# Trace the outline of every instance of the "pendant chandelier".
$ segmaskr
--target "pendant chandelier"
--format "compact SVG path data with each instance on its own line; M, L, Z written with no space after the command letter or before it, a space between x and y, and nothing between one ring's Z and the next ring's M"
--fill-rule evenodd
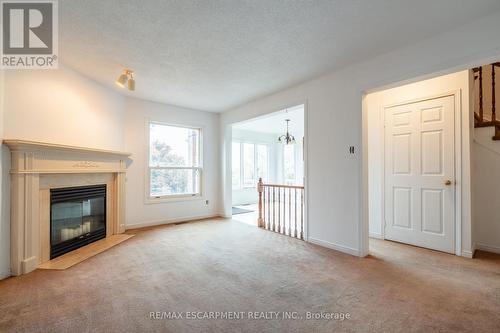
M279 136L278 141L278 143L281 143L286 145L295 144L295 140L294 136L289 133L289 125L290 119L286 119L286 134Z

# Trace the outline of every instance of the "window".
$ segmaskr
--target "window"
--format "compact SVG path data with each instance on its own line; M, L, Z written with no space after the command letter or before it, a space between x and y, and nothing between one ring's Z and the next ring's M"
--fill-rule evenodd
M257 145L257 149L256 153L257 157L257 179L262 177L263 182L267 182L268 180L268 149L267 145L265 145L259 144L261 145Z
M268 146L264 144L244 143L236 142L232 141L232 188L235 189L255 187L259 178L262 178L264 182L268 181L269 169L269 154Z
M241 144L238 142L232 142L232 187L233 189L237 189L241 187Z
M197 128L180 127L156 123L149 123L149 197L157 199L165 197L194 196L201 195L201 183L202 165L200 148L201 136L201 129Z
M295 176L295 145L284 145L284 164L283 162L284 170L284 181L286 185L294 185L296 177Z
M244 143L243 146L243 187L253 187L255 184L255 149L254 144L248 143Z

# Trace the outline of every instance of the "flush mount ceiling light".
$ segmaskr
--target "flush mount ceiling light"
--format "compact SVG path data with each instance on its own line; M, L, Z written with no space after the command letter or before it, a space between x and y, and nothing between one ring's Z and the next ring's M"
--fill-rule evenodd
M295 140L294 136L289 133L289 125L290 119L286 119L286 134L282 135L278 138L278 143L282 143L286 145L295 144Z
M126 83L127 85L128 90L133 91L135 90L135 81L133 75L134 74L132 70L126 69L123 72L116 81L116 84L121 87L125 88Z

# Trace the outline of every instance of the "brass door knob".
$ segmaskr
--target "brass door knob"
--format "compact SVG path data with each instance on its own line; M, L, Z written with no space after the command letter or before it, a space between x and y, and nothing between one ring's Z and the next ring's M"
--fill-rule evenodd
M450 186L452 183L452 181L450 180L446 180L445 183L446 186Z

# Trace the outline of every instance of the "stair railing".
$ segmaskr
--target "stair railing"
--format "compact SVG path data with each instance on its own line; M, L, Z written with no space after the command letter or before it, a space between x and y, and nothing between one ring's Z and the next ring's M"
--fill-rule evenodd
M475 127L484 127L495 126L495 134L492 139L495 140L500 140L500 121L497 120L496 113L496 67L500 67L500 62L496 62L491 64L491 119L485 119L484 112L484 102L483 83L484 75L483 66L479 67L473 68L474 80L478 80L479 90L479 106L478 111L474 110L474 117Z
M304 239L304 186L299 186L272 184L264 184L260 177L257 188L259 197L258 202L258 226L261 228L299 239Z

